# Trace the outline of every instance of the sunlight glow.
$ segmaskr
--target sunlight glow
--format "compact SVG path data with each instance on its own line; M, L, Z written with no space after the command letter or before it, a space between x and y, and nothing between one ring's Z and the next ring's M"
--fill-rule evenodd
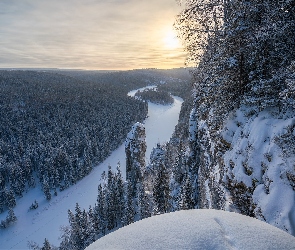
M176 32L173 30L169 30L165 33L165 37L163 39L164 44L165 48L172 50L178 48L182 47L181 46L179 39L180 38L177 38Z

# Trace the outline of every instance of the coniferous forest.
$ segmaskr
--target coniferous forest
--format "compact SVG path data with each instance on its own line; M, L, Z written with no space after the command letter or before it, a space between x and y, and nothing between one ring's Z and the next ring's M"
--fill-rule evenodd
M28 190L37 186L41 188L47 200L75 183L91 172L92 168L101 162L124 141L127 133L135 122L145 120L147 113L147 103L127 96L128 91L152 84L170 85L179 88L183 83L176 77L172 77L170 72L155 70L140 70L121 72L74 71L53 71L1 70L0 74L1 88L1 106L0 173L0 212L9 210L9 214L6 219L1 222L1 227L6 228L16 220L12 209L17 205L18 198L22 197ZM189 75L181 70L175 74L188 84ZM29 209L38 209L38 202L32 200L32 204Z
M122 176L120 166L110 166L108 171L102 174L95 205L86 210L77 203L74 211L68 210L69 225L63 228L59 249L83 249L96 240L118 228L148 217L173 211L200 208L233 211L259 219L294 235L295 175L294 165L295 149L294 141L295 127L294 119L295 87L295 5L293 0L284 1L232 0L186 0L181 2L183 10L177 17L175 25L189 55L186 65L195 67L191 69L193 84L189 84L189 78L180 71L145 70L121 72L54 71L50 72L0 71L1 93L1 112L0 163L0 210L9 210L9 217L0 225L7 226L16 220L12 208L17 205L17 199L29 188L39 183L47 199L73 184L91 172L92 167L103 160L114 149L125 140L126 166L126 181ZM149 164L145 160L146 154L145 129L142 123L147 114L147 103L141 99L152 100L165 99L169 104L170 94L184 98L177 126L169 142L157 145L151 152ZM149 85L157 85L157 91L138 92L139 99L127 97L128 91ZM34 249L52 249L46 238L43 248L33 243L29 246ZM32 204L33 210L39 204Z
M140 125L134 126L133 146L127 143L127 162L130 166L126 173L127 179L124 188L124 202L115 203L125 205L123 216L121 205L112 206L104 201L109 201L108 195L114 196L120 182L114 181L120 175L120 171L105 174L104 188L99 188L97 211L100 203L105 205L105 215L99 215L103 227L94 233L98 238L106 233L105 228L109 230L149 216L178 210L196 208L209 208L234 211L263 220L284 230L290 234L294 234L292 227L294 222L290 216L294 208L294 167L292 163L294 159L294 80L295 16L294 1L192 1L180 1L185 9L178 15L175 25L189 54L187 65L198 65L193 70L193 96L187 97L183 105L178 124L169 143L157 146L152 152L149 166L144 166L139 152L144 152L143 137L144 130ZM259 131L268 126L285 128L262 136ZM282 190L289 194L287 200L276 192ZM280 200L281 204L274 204L274 200ZM260 154L256 154L261 148L265 147ZM71 233L75 232L71 223ZM264 140L258 140L260 135ZM119 210L113 211L114 206Z
M127 97L128 87L120 89L114 84L95 84L54 73L19 71L0 71L1 89L1 137L0 141L1 157L0 182L1 191L0 196L0 211L9 208L13 208L16 204L15 198L22 196L27 189L35 186L37 182L41 183L43 191L49 201L51 196L75 183L86 175L90 173L93 166L107 157L125 138L131 124L144 119L147 113L147 104Z

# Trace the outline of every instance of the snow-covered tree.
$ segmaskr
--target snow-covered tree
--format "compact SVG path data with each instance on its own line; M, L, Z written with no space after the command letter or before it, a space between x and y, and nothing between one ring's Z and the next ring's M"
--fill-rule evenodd
M129 182L131 181L126 181L125 186L125 195L126 193L125 202L125 210L124 214L123 223L124 225L128 225L134 222L135 220L136 211L135 210L135 202L133 192L134 191L133 187L133 183Z
M48 240L45 238L43 245L40 250L51 250L52 249L50 244Z
M159 168L156 175L153 187L153 198L155 202L155 212L156 214L161 213L165 213L170 212L171 207L170 192L170 180L167 168L163 163L159 163Z
M194 193L193 186L190 176L187 174L183 184L181 188L179 201L178 206L179 209L182 210L186 210L195 208L195 197Z
M150 217L152 214L152 201L150 195L148 195L142 183L140 183L137 192L138 190L137 199L138 207L138 211L139 219L144 219Z
M136 194L137 184L142 181L142 175L145 169L145 151L146 153L145 129L143 124L137 122L133 126L131 130L128 134L125 142L126 164L126 178L132 186L132 192L133 198Z

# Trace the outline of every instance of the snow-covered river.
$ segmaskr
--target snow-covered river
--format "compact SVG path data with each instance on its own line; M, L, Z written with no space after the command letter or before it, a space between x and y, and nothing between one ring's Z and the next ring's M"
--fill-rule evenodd
M47 238L51 244L58 246L60 241L60 227L68 224L67 213L68 209L74 210L77 201L81 207L87 209L95 204L97 195L97 189L102 172L107 171L109 164L115 170L117 163L120 162L122 172L125 174L125 149L123 143L119 148L112 153L105 161L97 166L90 174L73 186L53 197L49 202L45 200L44 194L40 191L40 187L31 190L22 198L17 201L17 205L14 211L18 219L16 224L4 230L0 230L0 249L28 249L27 245L28 241L34 241L41 245L43 244L45 238ZM146 137L147 147L146 160L148 161L151 150L158 142L162 143L169 140L174 130L175 125L177 124L178 118L183 100L174 96L174 104L166 106L148 103L148 117L144 122L146 130ZM29 211L27 210L35 199L39 202L39 206L37 210ZM0 221L6 217L6 213L0 214ZM135 94L136 90L127 93L131 96Z

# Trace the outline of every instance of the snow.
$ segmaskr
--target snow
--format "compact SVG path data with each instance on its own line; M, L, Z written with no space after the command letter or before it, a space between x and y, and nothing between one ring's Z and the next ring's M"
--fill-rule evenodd
M89 246L86 250L111 249L210 249L214 250L223 249L231 249L256 250L263 249L274 250L295 249L295 237L292 236L277 228L253 218L232 212L228 212L219 210L210 210L201 209L199 210L185 210L151 217L126 226L101 238Z
M163 143L169 140L174 130L176 123L177 125L180 110L183 99L176 96L172 96L174 100L173 104L169 105L160 105L148 102L148 119L146 119L144 123L147 141L146 140L147 145L146 156L146 163L150 162L149 161L149 157L154 146L155 148L157 143ZM139 90L141 91L147 88L152 89L157 86L148 86L145 88L139 88L141 89L131 91L127 94L130 96L134 96L137 91Z
M123 143L119 148L112 153L104 162L95 167L91 173L76 184L52 197L52 199L48 202L41 191L39 186L29 191L21 198L17 200L17 205L14 210L18 220L15 224L3 230L0 229L0 249L28 249L27 245L28 241L35 241L41 246L43 243L46 237L52 245L59 245L60 227L68 225L67 213L68 209L74 210L77 201L81 208L88 210L89 205L94 206L97 196L97 188L100 181L102 172L108 170L108 166L112 166L112 169L115 170L118 162L120 162L122 174L125 175L125 148ZM144 122L146 133L147 147L146 158L147 162L152 149L158 142L162 143L169 140L177 123L182 102L181 98L175 97L175 102L169 106L164 106L148 103L148 117ZM39 207L35 210L28 211L30 206L35 200L39 201ZM0 214L0 220L6 219L7 212ZM138 90L133 90L134 93ZM129 95L133 94L130 91Z
M180 110L183 99L179 97L173 96L174 100L173 104L169 105L160 105L148 102L148 119L146 119L144 123L146 130L147 145L146 156L146 161L148 164L150 154L153 148L156 147L157 143L163 143L169 140L174 130L176 123L177 125Z
M146 130L145 129L144 125L141 123L138 122L133 125L131 130L127 135L125 142L125 147L127 147L130 143L130 141L134 140L135 135L137 130L142 131ZM136 139L142 142L146 141L146 137L144 133L144 136L138 138Z
M235 168L227 170L227 176L235 175L235 180L245 183L248 187L252 187L254 181L256 185L253 195L253 200L256 206L255 213L257 217L272 225L282 229L295 236L295 202L294 191L287 178L286 173L294 171L294 156L285 154L280 146L276 141L284 136L288 136L287 132L289 128L295 125L295 120L292 114L281 117L275 115L269 110L262 111L257 114L247 117L246 114L249 113L249 107L240 107L228 121L225 126L226 128L222 134L224 139L231 143L231 148L225 153L224 158L225 163L228 167L232 161ZM247 173L245 167L251 170Z
M136 92L140 91L141 92L145 90L146 89L153 89L158 87L155 85L151 85L149 86L148 86L134 90L130 91L128 94L128 96L135 97Z

